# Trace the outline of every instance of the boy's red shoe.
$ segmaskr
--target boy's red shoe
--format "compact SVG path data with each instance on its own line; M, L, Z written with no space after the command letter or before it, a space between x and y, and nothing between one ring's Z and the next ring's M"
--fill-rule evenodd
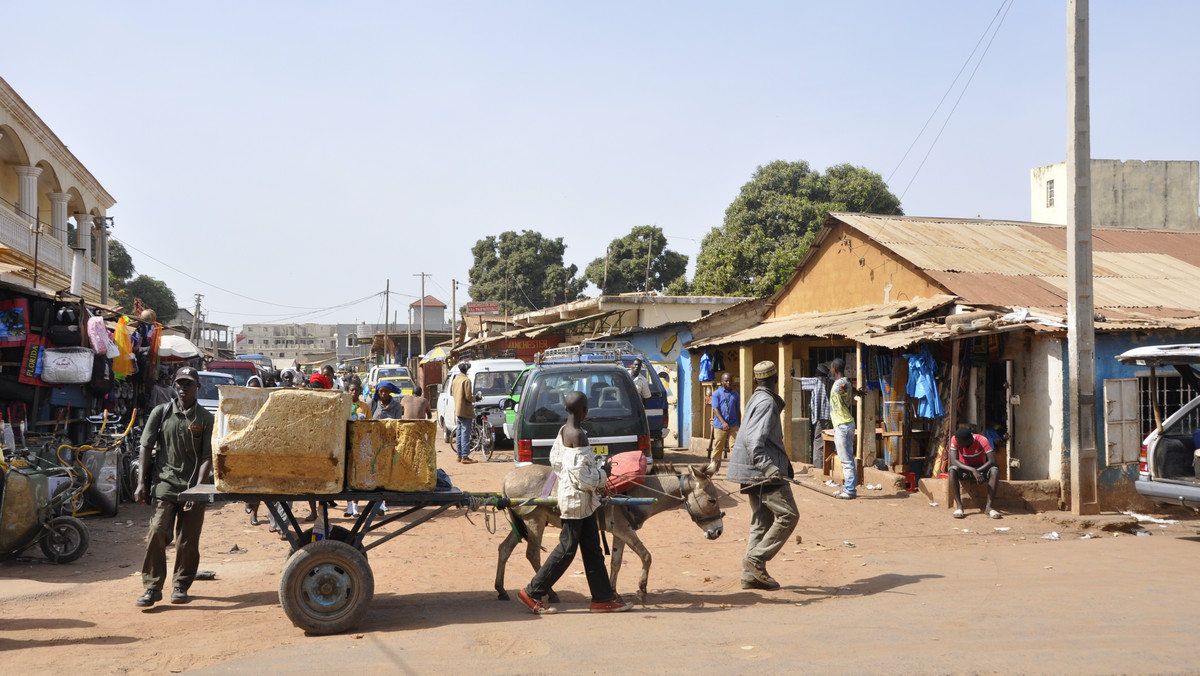
M538 600L530 597L523 588L518 593L519 600L535 614L542 615L555 614L558 612L556 608L551 607Z
M611 600L604 602L593 602L590 606L590 612L596 613L623 612L630 610L633 606L633 602L624 602L616 600Z

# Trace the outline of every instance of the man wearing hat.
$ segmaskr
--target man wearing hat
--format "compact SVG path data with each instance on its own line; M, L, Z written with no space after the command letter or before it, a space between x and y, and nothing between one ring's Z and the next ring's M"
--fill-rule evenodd
M778 381L778 370L772 361L761 361L753 367L755 388L747 403L742 419L741 431L734 444L726 479L743 484L742 493L748 496L751 512L751 526L741 578L742 589L776 590L781 586L766 570L766 563L777 554L797 525L798 511L788 482L795 475L784 445L780 414L785 404L775 391Z
M137 502L149 502L154 506L142 569L144 593L136 602L136 606L149 607L162 599L162 591L167 577L166 548L174 530L176 549L171 602L177 604L189 602L188 590L195 577L199 561L199 541L204 519L204 503L180 502L179 494L209 479L212 463L211 439L214 425L214 416L196 402L200 376L194 367L183 367L176 371L173 380L178 399L155 408L150 415L141 438L138 485L133 496ZM146 474L153 448L157 449L147 496Z

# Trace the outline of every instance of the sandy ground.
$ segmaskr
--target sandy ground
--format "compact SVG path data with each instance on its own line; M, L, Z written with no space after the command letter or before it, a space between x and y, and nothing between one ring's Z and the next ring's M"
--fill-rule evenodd
M785 588L776 592L742 591L738 581L748 525L747 504L736 492L725 498L725 534L709 542L681 510L649 520L640 534L654 555L647 602L626 615L594 616L586 612L586 585L579 560L558 586L565 614L539 618L527 613L514 598L533 572L519 550L507 567L506 586L515 600L498 603L493 587L497 548L508 527L493 514L454 509L369 552L376 594L362 623L352 634L308 637L292 625L279 607L278 584L289 548L263 526L251 526L241 503L209 507L204 530L201 568L216 571L216 580L196 582L191 604L140 609L132 604L141 591L139 571L150 508L123 504L118 518L88 520L92 541L88 553L74 564L51 565L35 550L26 558L0 563L0 658L7 673L247 673L323 673L340 664L364 673L556 673L569 666L588 671L611 670L614 646L639 657L639 672L679 673L697 665L716 673L805 664L836 673L887 672L925 673L1194 671L1189 625L1200 597L1193 570L1199 545L1196 520L1143 528L1156 538L1101 530L1110 519L1078 520L1062 514L1010 514L997 522L974 513L960 522L916 493L861 492L874 498L842 503L822 495L819 481L807 479L808 488L793 487L803 519L794 539L768 567ZM439 460L463 490L499 490L511 453L498 452L499 462L461 466L439 441ZM633 599L638 573L637 558L627 555L617 590ZM1161 627L1154 642L1138 646L1139 621ZM1055 530L1062 540L1042 539ZM845 642L853 658L837 648Z

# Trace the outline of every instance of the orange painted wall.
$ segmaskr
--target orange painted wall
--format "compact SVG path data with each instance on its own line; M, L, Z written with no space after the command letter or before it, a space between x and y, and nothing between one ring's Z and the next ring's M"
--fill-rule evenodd
M946 291L909 264L844 224L838 224L811 260L793 279L770 314L772 318L817 311L828 311L884 302L886 285L892 284L889 300L907 300L919 297L928 298Z

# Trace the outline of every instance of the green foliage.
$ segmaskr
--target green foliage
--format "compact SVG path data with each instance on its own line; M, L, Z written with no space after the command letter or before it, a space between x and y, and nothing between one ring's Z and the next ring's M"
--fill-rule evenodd
M472 249L474 262L469 274L469 296L476 301L501 301L501 313L516 314L578 299L586 282L576 277L578 269L575 265L564 267L563 258L566 246L561 238L549 239L534 231L508 231L479 240ZM507 291L507 311L504 304Z
M658 226L635 226L628 235L612 240L608 248L607 277L606 281L606 257L595 258L586 268L584 278L604 293L611 294L652 291L662 291L685 274L688 260L686 255L666 249L666 237ZM647 256L651 257L649 268L649 286L647 289Z
M135 298L140 298L143 304L155 311L160 322L166 323L172 321L178 314L178 306L175 296L165 283L152 277L143 274L122 284L119 289L114 290L113 296L122 307L130 311L133 307Z
M110 240L108 246L108 256L109 262L108 267L109 273L119 281L124 281L132 278L135 268L130 255L123 245L118 241L114 240Z
M865 212L879 214L902 215L899 199L888 190L880 175L861 167L843 164L828 168L824 175L811 169L807 162L775 161L759 168L727 209L723 226L711 230L703 240L691 289L693 294L763 296L772 293L790 278L796 264L807 250L829 211Z

